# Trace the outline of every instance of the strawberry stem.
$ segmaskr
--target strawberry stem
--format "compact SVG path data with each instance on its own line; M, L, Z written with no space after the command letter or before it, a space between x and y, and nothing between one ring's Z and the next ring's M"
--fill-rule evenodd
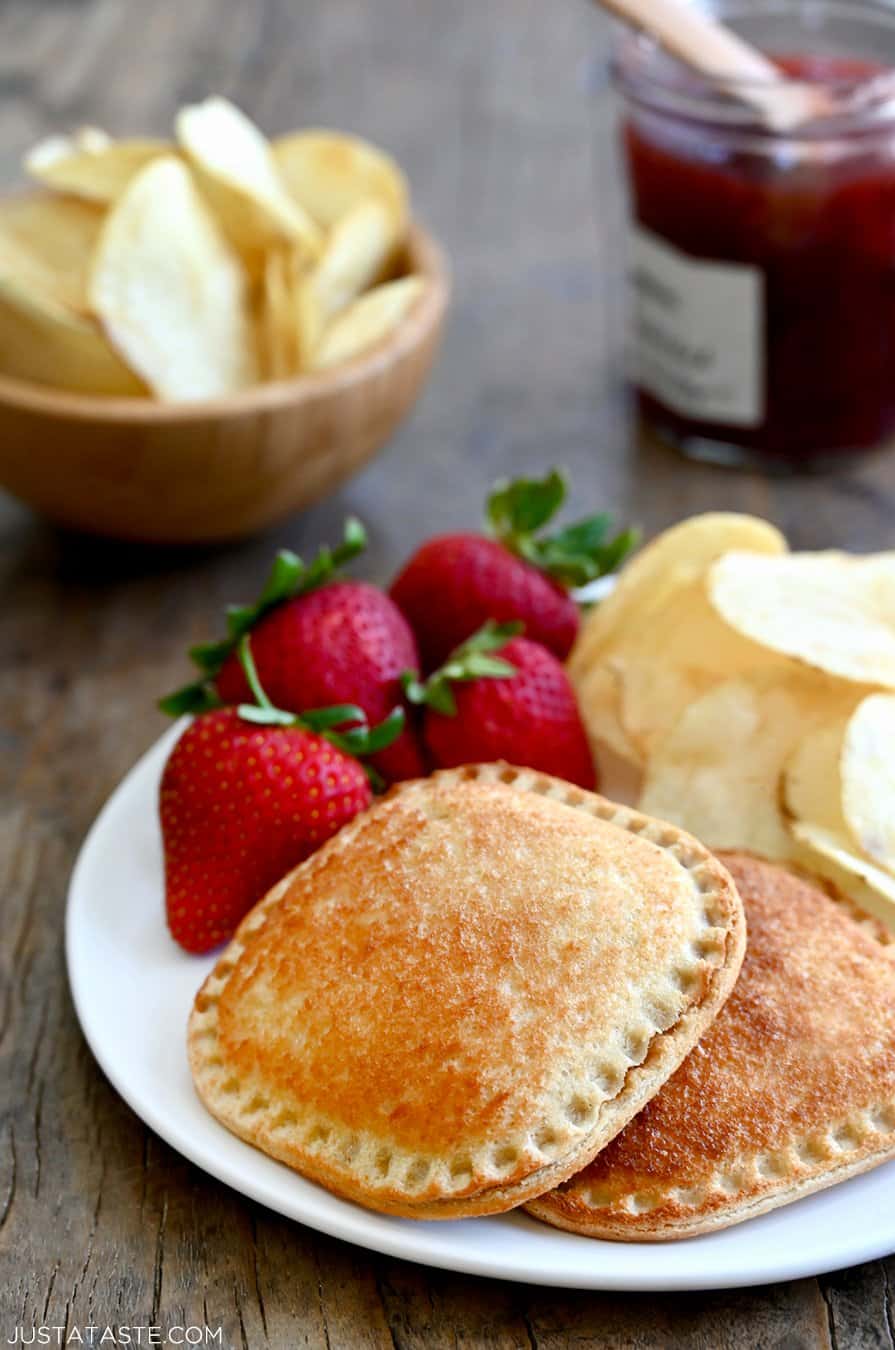
M472 681L481 678L506 679L515 675L518 671L513 664L492 654L504 647L511 638L522 632L524 625L520 622L497 623L489 619L479 630L452 651L444 664L423 682L415 671L404 671L401 677L402 688L409 703L419 706L426 706L446 716L455 716L457 712L456 700L451 687L453 683Z
M276 708L269 699L260 681L251 651L250 637L247 632L239 641L238 650L239 660L251 691L256 701L256 705L240 704L237 710L242 719L270 725L293 726L298 720L296 715ZM263 719L258 716L259 712L264 714Z
M565 588L577 587L615 570L637 543L640 535L636 530L626 529L609 538L613 518L606 512L593 515L548 535L539 532L551 521L567 497L568 485L565 475L555 467L542 479L521 479L497 482L487 501L486 518L491 534L510 551L536 567Z

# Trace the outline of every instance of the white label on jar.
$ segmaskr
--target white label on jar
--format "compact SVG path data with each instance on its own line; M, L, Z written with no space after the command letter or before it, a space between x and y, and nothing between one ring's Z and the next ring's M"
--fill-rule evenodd
M639 226L632 228L629 281L631 293L635 378L642 388L671 410L698 420L738 426L760 426L764 416L764 296L762 271L752 266L693 259Z

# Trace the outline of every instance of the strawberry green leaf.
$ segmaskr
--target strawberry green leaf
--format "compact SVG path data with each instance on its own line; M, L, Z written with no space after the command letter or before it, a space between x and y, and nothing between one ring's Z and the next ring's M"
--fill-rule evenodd
M489 620L468 638L450 654L448 661L462 661L471 654L492 652L500 649L512 638L521 634L525 625L520 621L516 620L499 623L494 620Z
M278 603L292 595L299 584L305 571L305 567L301 558L291 550L279 550L270 573L257 603L259 607L268 607Z
M229 605L226 610L226 625L230 639L236 640L249 630L255 613L255 606L245 606ZM207 644L211 647L230 647L229 642L219 644Z
M333 743L357 756L367 756L375 754L391 745L404 729L405 721L405 710L398 705L382 722L371 728L366 725L350 728L346 731L332 734Z
M229 655L233 647L233 642L229 638L227 640L196 645L189 650L189 656L202 672L207 675L217 672Z
M427 705L444 716L455 717L458 710L455 696L449 684L446 680L442 682L433 682L425 701Z
M521 550L521 555L563 586L569 588L583 585L616 569L637 543L639 536L636 530L626 529L604 543L595 541L605 537L609 521L605 516L582 521L553 536L526 540Z
M417 672L409 669L402 672L400 682L405 696L410 703L415 705L422 704L425 700L426 683L420 680Z
M359 755L364 752L369 734L369 729L364 726L351 728L343 732L333 733L333 743L349 753Z
M504 480L496 484L488 499L486 509L488 521L499 539L530 534L542 528L555 514L565 499L568 487L565 476L554 468L542 479L519 479L512 481Z
M202 683L211 684L244 637L272 610L286 601L309 592L331 581L339 569L363 551L367 541L366 531L359 520L350 516L344 523L342 541L334 550L324 546L307 566L300 557L290 550L281 550L276 557L258 599L253 604L229 606L226 611L227 638L196 645L190 649L189 656L202 675ZM186 690L180 690L160 701L159 706L165 711L170 707L179 709L181 696L186 696ZM204 706L198 704L185 711L202 711ZM179 717L180 710L169 713ZM209 703L205 707L217 706Z
M315 731L325 731L349 723L366 723L366 716L362 709L356 705L344 704L325 708L302 711L301 720L306 726Z
M367 534L363 523L357 518L352 516L346 518L343 528L343 539L341 544L336 547L333 554L334 563L337 567L341 567L358 556L365 550L367 543Z
M451 653L442 667L431 674L424 683L414 671L405 671L400 678L407 702L416 705L426 706L446 716L453 717L457 712L456 700L451 687L455 683L468 682L483 678L505 679L513 677L518 671L511 662L491 654L505 646L508 640L521 632L524 626L521 622L497 623L490 619L475 633Z
M459 674L453 675L454 679L469 680L479 678L506 678L516 673L515 667L507 661L478 652L470 652Z
M567 555L574 555L582 553L590 553L601 547L612 524L612 518L609 513L603 512L559 530L544 542L552 548Z
M171 717L176 718L186 714L196 714L214 709L221 705L212 686L201 681L189 684L160 700L157 705L160 711Z
M406 721L406 713L402 706L396 706L383 721L370 729L363 753L373 755L387 748L400 736L404 729Z
M577 587L615 570L637 543L638 532L628 529L608 539L613 518L604 512L583 519L548 535L539 533L565 501L567 490L566 478L555 468L541 480L523 479L497 485L488 500L487 515L492 533L507 549L534 566L565 588Z
M630 527L620 532L603 550L603 569L601 576L617 569L627 556L637 548L640 542L641 534L640 529Z
M305 593L329 581L336 571L363 551L366 546L367 538L365 529L359 520L350 516L345 523L342 543L333 550L325 546L321 548L316 557L305 570L300 586L300 593Z
M450 679L446 677L443 668L424 681L420 681L416 672L406 670L401 677L402 687L408 702L415 706L426 706L446 716L455 716L457 711L456 702L450 686ZM435 679L436 673L441 678Z

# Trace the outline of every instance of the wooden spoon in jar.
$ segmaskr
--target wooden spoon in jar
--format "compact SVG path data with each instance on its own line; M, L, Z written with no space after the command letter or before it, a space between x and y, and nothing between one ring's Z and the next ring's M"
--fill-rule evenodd
M692 68L721 86L728 95L756 110L767 125L777 131L787 131L820 116L829 116L836 106L829 92L820 87L793 81L770 59L718 20L684 0L598 0L604 7L653 38L667 51Z

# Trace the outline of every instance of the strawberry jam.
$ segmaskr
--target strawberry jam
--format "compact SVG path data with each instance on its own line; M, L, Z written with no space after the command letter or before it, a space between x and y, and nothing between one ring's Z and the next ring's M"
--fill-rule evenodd
M837 101L831 117L788 133L775 133L717 94L712 106L683 96L671 110L644 85L642 97L620 78L628 99L623 135L631 189L633 310L639 398L645 416L691 454L720 461L805 466L880 444L895 432L895 118L891 70L869 60L799 57L777 58L790 77L825 86Z

